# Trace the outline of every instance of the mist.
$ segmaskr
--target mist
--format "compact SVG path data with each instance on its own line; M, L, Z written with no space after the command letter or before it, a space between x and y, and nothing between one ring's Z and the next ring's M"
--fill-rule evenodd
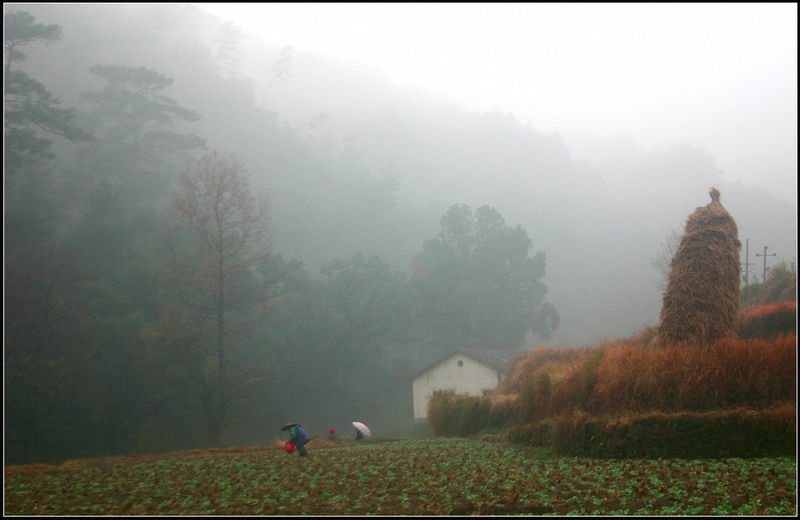
M360 17L359 45L368 57L318 31L316 42L294 29L306 22L312 33L330 8L345 16L357 6L321 4L232 5L212 4L4 4L4 16L17 9L62 29L59 41L24 44L25 58L12 64L48 89L92 141L36 131L51 141L50 155L6 165L6 337L6 376L15 382L6 418L16 461L40 461L95 455L270 442L287 421L301 422L310 432L347 431L350 421L361 421L383 434L406 434L411 428L411 375L455 347L529 349L537 346L570 347L630 336L658 323L665 277L653 264L696 207L707 205L712 185L737 224L751 283L781 263L794 271L796 251L796 16L777 16L790 6L765 6L763 28L778 24L761 50L733 58L714 37L744 29L737 5L713 27L709 47L690 52L707 19L720 13L714 5L700 8L679 50L655 5L629 7L649 23L616 33L609 24L624 6L549 6L531 5L537 23L506 31L504 53L489 45L515 7L500 4L481 27L469 16L449 44L433 45L450 8L386 4L382 17L429 9L424 36L414 41L401 25L383 26ZM248 257L248 268L230 270L228 308L208 294L210 272L178 217L198 161L214 150L247 180L247 196L266 204L269 255ZM448 252L465 242L504 245L473 251L459 266L527 264L529 315L474 280L451 281ZM161 121L151 127L131 117L118 93L132 94L131 80L146 83ZM565 53L514 49L536 32ZM430 53L432 61L419 70L398 53L405 46ZM666 42L657 57L631 42L652 37ZM488 253L517 251L526 243L529 257L498 260ZM65 429L64 439L47 439L36 424ZM479 322L513 335L470 334ZM260 26L259 10L245 21L240 10L252 8L275 14ZM511 69L531 69L530 84L507 75ZM699 78L712 74L732 87L723 91ZM684 63L683 76L667 78L666 65ZM387 34L395 39L394 51L378 49ZM599 33L613 41L611 51L598 45ZM486 14L485 7L462 6L471 15ZM579 70L592 68L592 88ZM663 82L663 92L640 76ZM37 345L36 356L27 357L26 345ZM677 5L669 17L687 16ZM56 381L48 391L40 378ZM53 279L53 293L41 288Z
M238 25L255 39L277 46L286 45L382 71L394 84L421 88L459 103L467 110L508 112L546 132L555 132L565 137L574 158L592 160L608 138L629 137L646 147L666 147L685 141L710 151L723 171L723 179L762 187L779 198L796 203L797 79L797 6L786 4L660 4L652 5L590 4L577 5L533 4L377 5L335 4L323 5L259 4L253 5L205 4L200 7Z

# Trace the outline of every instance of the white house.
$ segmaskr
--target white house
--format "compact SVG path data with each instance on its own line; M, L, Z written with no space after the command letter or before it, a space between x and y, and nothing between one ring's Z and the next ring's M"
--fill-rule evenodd
M508 366L518 351L491 349L460 349L447 356L423 368L413 376L412 382L414 422L418 424L427 423L428 403L435 390L451 390L460 395L479 396L496 387L504 377Z

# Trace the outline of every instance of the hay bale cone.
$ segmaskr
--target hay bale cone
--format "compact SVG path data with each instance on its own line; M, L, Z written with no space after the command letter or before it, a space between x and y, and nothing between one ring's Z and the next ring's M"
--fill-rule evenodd
M736 223L719 201L720 193L715 187L709 191L712 201L707 205L696 209L688 218L681 241L673 257L667 287L663 296L659 330L659 346L664 346L682 343L708 345L722 338L736 336L736 321L740 303L740 267L739 255L741 244Z

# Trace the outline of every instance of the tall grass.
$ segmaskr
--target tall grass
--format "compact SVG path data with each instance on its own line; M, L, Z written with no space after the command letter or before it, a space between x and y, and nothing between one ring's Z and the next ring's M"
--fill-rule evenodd
M742 406L764 407L781 401L796 401L796 336L788 333L773 340L725 338L706 346L680 344L656 350L650 350L626 341L607 342L591 349L570 349L559 358L555 356L529 372L515 384L521 396L520 406L527 420L539 419L577 408L596 414L625 410L703 411Z
M602 428L605 438L624 444L623 431L640 431L641 440L655 434L656 445L646 447L648 453L660 449L657 438L677 438L687 450L692 439L674 431L699 422L708 423L692 431L712 435L717 443L729 450L739 450L747 442L723 436L730 424L739 424L753 435L757 435L760 421L777 432L784 450L786 423L793 429L794 421L787 423L784 417L796 409L796 336L788 333L773 340L723 338L709 345L677 344L655 350L646 347L652 342L652 330L630 338L604 342L593 348L555 349L538 348L518 356L510 368L506 379L493 396L465 398L446 392L432 400L430 418L435 433L445 435L474 435L489 427L506 427L508 440L537 444L559 439L557 444L579 452L598 448L591 444L592 432ZM581 440L564 440L570 432L580 432ZM629 417L635 427L619 422L622 417ZM620 444L613 451L620 454L626 448ZM707 452L713 448L713 442L701 448ZM642 441L634 449L646 450Z
M580 358L584 355L586 349L571 348L559 349L544 347L537 347L521 353L516 356L507 371L506 376L496 389L495 393L506 394L519 392L532 372L551 362L560 363L568 363L576 360Z
M761 340L722 339L709 346L691 346L677 345L653 351L627 345L609 349L602 364L597 369L597 379L588 410L597 413L622 410L661 410L670 411L685 410L702 411L748 405L762 407L781 401L794 401L796 376L796 340L794 335L785 335L773 341Z
M596 381L596 373L605 355L606 347L602 346L592 349L575 349L567 354L560 360L555 359L533 370L520 389L520 407L523 417L527 420L538 420L575 408L585 408L589 401Z
M438 435L465 436L507 428L519 420L518 398L516 395L502 394L481 397L469 396L457 396L453 391L435 391L429 403L428 414L428 420Z

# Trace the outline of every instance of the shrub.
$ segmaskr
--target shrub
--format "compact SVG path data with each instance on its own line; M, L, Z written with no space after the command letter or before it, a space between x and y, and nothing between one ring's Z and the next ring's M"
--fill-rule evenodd
M519 396L515 394L491 394L483 398L487 401L492 423L505 425L516 421L520 414L519 403Z
M518 377L523 383L518 383L520 396L519 407L521 419L525 422L546 418L562 410L582 405L588 400L595 378L594 374L599 360L603 357L604 347L591 348L577 348L565 349L557 355L548 355L545 362L531 371L524 377Z
M636 414L596 417L577 410L559 417L553 430L553 448L560 454L574 456L629 458L633 457L696 458L790 456L795 454L796 426L796 406L792 403L784 403L773 408L757 410L745 408L707 412L684 412L670 413L655 411Z
M796 322L797 318L795 301L783 301L770 304L751 307L744 312L739 329L739 336L746 339L755 338L771 339L789 333L796 334Z
M544 421L534 421L523 424L516 424L512 426L506 431L505 440L509 442L530 446L548 446L552 444L552 420L546 420Z
M573 361L583 356L585 349L570 348L560 349L545 347L537 347L521 353L516 356L509 366L507 370L506 376L494 392L502 394L516 393L520 391L527 381L531 373L552 361L562 363Z
M503 429L512 424L518 414L517 396L511 395L467 396L457 396L453 391L436 391L430 400L428 418L435 435L464 436L476 435L485 431Z
M452 391L439 390L434 392L428 404L428 421L435 434L440 435L447 435L454 417L456 394Z
M790 271L785 262L781 262L771 268L767 277L767 280L760 284L754 284L757 289L753 299L752 303L756 305L765 305L776 302L783 301L796 301L796 273Z

